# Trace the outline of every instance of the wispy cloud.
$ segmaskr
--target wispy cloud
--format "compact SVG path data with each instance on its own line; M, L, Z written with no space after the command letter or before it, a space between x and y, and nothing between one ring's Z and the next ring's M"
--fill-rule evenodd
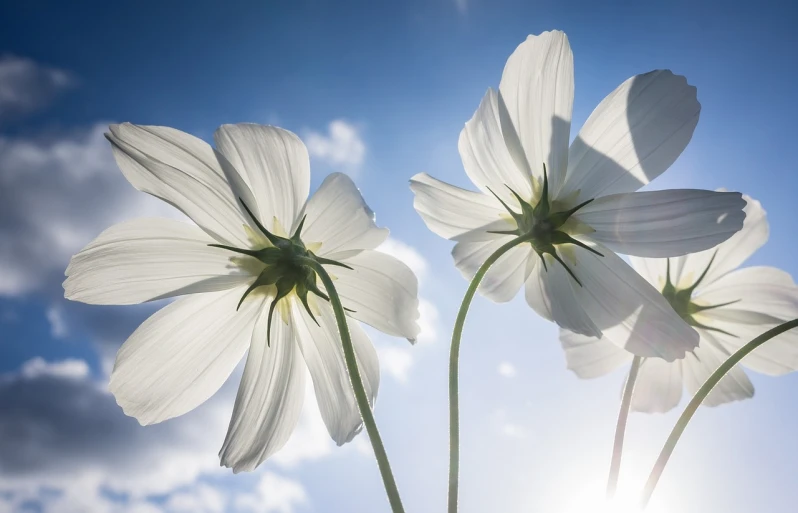
M63 70L39 64L30 59L9 55L0 57L0 122L22 116L43 108L48 104L62 91L74 85L76 81L71 74Z
M86 130L80 130L46 138L0 137L0 258L4 271L0 274L0 295L15 296L35 290L47 282L59 285L70 256L112 223L144 215L177 215L175 210L147 195L137 192L126 181L114 162L109 145L103 136L108 124L99 123Z

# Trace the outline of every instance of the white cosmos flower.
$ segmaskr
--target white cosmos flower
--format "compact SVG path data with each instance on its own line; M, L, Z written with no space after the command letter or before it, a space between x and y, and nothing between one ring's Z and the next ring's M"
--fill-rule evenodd
M342 174L329 175L309 200L309 158L305 146L295 134L280 128L250 124L221 126L214 135L217 150L197 138L173 128L124 124L111 126L108 136L121 171L137 189L151 194L178 208L195 222L197 226L169 219L141 219L114 225L74 256L66 272L65 297L90 304L133 304L172 296L185 295L152 315L129 338L118 352L109 388L124 411L146 425L181 415L200 405L219 389L245 354L249 351L227 436L220 454L222 464L237 470L251 470L284 445L298 421L308 368L322 416L332 439L340 445L351 440L362 425L345 366L338 331L330 304L316 293L316 275L297 274L265 236L264 229L281 239L299 233L284 250L335 260L353 268L327 265L349 316L391 335L414 339L418 332L417 277L399 260L374 250L389 234L374 224L373 215L350 178ZM378 389L379 373L376 351L359 323L350 321L351 336L368 397L373 404ZM269 308L278 293L280 298L268 332ZM237 253L211 244L234 248Z
M515 50L506 63L498 92L489 89L478 109L460 134L459 149L467 175L481 192L467 191L420 173L411 180L416 209L432 231L457 243L453 250L455 265L470 280L487 257L519 233L538 233L537 239L509 250L488 272L478 290L496 302L510 301L524 285L527 303L544 317L580 334L602 336L642 356L659 356L671 361L697 345L699 336L677 316L661 296L613 252L650 257L676 256L707 249L729 238L742 227L744 202L739 194L696 190L636 191L666 170L686 147L697 123L700 109L695 88L669 71L654 71L628 79L598 105L569 147L573 92L573 56L565 33L549 32L530 37Z
M745 225L742 230L716 248L681 257L668 259L632 258L633 267L650 283L668 297L673 306L700 335L700 345L682 360L670 363L657 358L643 358L632 398L632 410L646 412L665 412L678 405L684 387L692 395L729 355L757 336L779 324L798 317L798 289L788 273L773 267L737 268L768 240L768 225L765 212L758 201L745 196L747 203ZM632 355L604 339L591 338L563 330L560 336L569 368L582 378L594 378L605 374L631 361ZM774 376L798 370L798 332L791 330L767 342L742 360L741 364L755 371ZM713 406L754 396L754 387L738 364L721 380L704 401L704 405Z

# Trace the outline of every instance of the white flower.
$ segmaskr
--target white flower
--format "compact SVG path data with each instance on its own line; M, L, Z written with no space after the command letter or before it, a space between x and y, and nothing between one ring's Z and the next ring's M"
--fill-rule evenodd
M633 267L650 283L668 297L671 304L700 335L700 345L680 361L669 363L657 358L643 358L633 394L632 410L646 412L665 412L679 405L683 387L692 395L729 355L757 336L779 324L798 317L798 290L789 274L773 267L757 267L737 268L768 240L768 226L765 213L759 202L747 197L745 225L742 230L716 248L682 257L667 259L632 258ZM582 378L591 378L603 375L631 361L632 355L606 340L586 337L562 330L561 338L569 368ZM769 375L779 375L798 369L798 333L793 329L769 341L742 360L742 365ZM713 406L754 396L754 387L738 364L720 381L702 404Z
M604 337L642 356L659 356L672 362L696 346L699 336L677 316L662 297L613 252L650 257L676 256L707 249L727 239L742 227L744 202L739 194L696 190L634 192L668 169L691 139L700 111L695 88L669 71L655 71L628 79L599 104L568 148L573 98L573 58L567 37L560 31L530 37L515 50L505 65L498 93L489 89L477 111L460 134L459 149L467 175L482 193L467 191L419 173L411 181L416 209L433 232L457 242L453 250L454 263L469 280L490 254L519 234L535 236L530 243L511 248L488 272L478 290L496 302L510 301L524 284L528 304L544 317L580 334Z
M136 188L158 197L183 211L198 226L167 219L141 219L119 224L106 230L71 260L64 285L66 298L93 304L132 304L185 294L147 319L119 349L109 388L124 411L146 425L182 415L204 402L219 389L249 349L230 426L220 454L222 464L237 470L251 470L284 445L298 421L308 367L322 416L333 440L340 445L351 440L362 426L352 391L331 306L316 285L316 275L294 264L293 255L310 255L322 261L338 261L353 269L327 264L349 316L391 335L414 339L418 332L417 278L403 262L374 250L389 234L375 225L372 214L352 181L344 174L329 175L309 200L309 158L303 142L293 133L274 127L249 124L221 126L214 135L218 152L200 139L171 128L125 124L111 126L108 136L121 171ZM373 405L380 377L377 356L369 339L357 321L349 324L366 391Z

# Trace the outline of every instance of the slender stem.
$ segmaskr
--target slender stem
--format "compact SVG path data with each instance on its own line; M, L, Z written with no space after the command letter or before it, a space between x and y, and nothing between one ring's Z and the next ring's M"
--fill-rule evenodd
M611 502L614 498L619 477L626 426L631 405L634 388L641 362L641 356L634 356L622 397L622 401L616 428L612 458L608 479L606 494L607 501Z
M462 332L469 307L480 283L488 270L501 256L514 247L529 240L527 236L520 236L504 244L486 259L473 278L464 297L457 316L452 337L449 366L449 394L450 446L449 482L448 495L448 513L456 513L458 506L459 467L459 354Z
M706 381L697 392L681 415L666 442L649 476L641 497L641 509L645 509L655 489L665 467L678 441L689 422L702 402L722 378L739 362L746 356L758 347L778 335L798 326L798 319L794 319L769 330L746 344L729 357Z
M312 266L320 277L330 298L340 333L344 357L356 401L373 449L393 513L405 513L399 493L390 465L363 383L358 367L355 351L351 339L346 319L345 312L336 289L331 278L322 265L314 260L308 259L307 263Z

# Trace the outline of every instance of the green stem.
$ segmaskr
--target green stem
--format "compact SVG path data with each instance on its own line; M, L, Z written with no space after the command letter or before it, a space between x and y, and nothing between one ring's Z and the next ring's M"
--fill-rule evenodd
M700 405L712 390L729 371L746 356L758 347L778 335L798 326L798 319L794 319L771 329L746 344L729 357L706 381L697 392L681 415L666 442L650 474L642 494L640 503L641 509L645 509L655 489L665 467L678 441L686 427Z
M638 374L641 362L641 356L635 356L632 363L623 393L621 406L618 418L615 435L613 451L606 492L607 501L611 502L614 498L616 491L619 477L626 426L630 409L635 384Z
M501 256L514 247L529 240L525 235L514 239L504 244L486 259L473 278L464 297L457 316L452 337L449 366L450 448L449 482L448 495L448 513L456 513L458 506L459 469L459 354L462 332L469 307L480 283L488 270Z
M363 383L358 367L356 355L351 339L343 306L330 276L321 264L311 259L307 259L307 264L313 267L321 279L325 287L333 308L341 338L344 357L356 401L375 455L392 511L396 513L405 513L399 493L390 465Z

